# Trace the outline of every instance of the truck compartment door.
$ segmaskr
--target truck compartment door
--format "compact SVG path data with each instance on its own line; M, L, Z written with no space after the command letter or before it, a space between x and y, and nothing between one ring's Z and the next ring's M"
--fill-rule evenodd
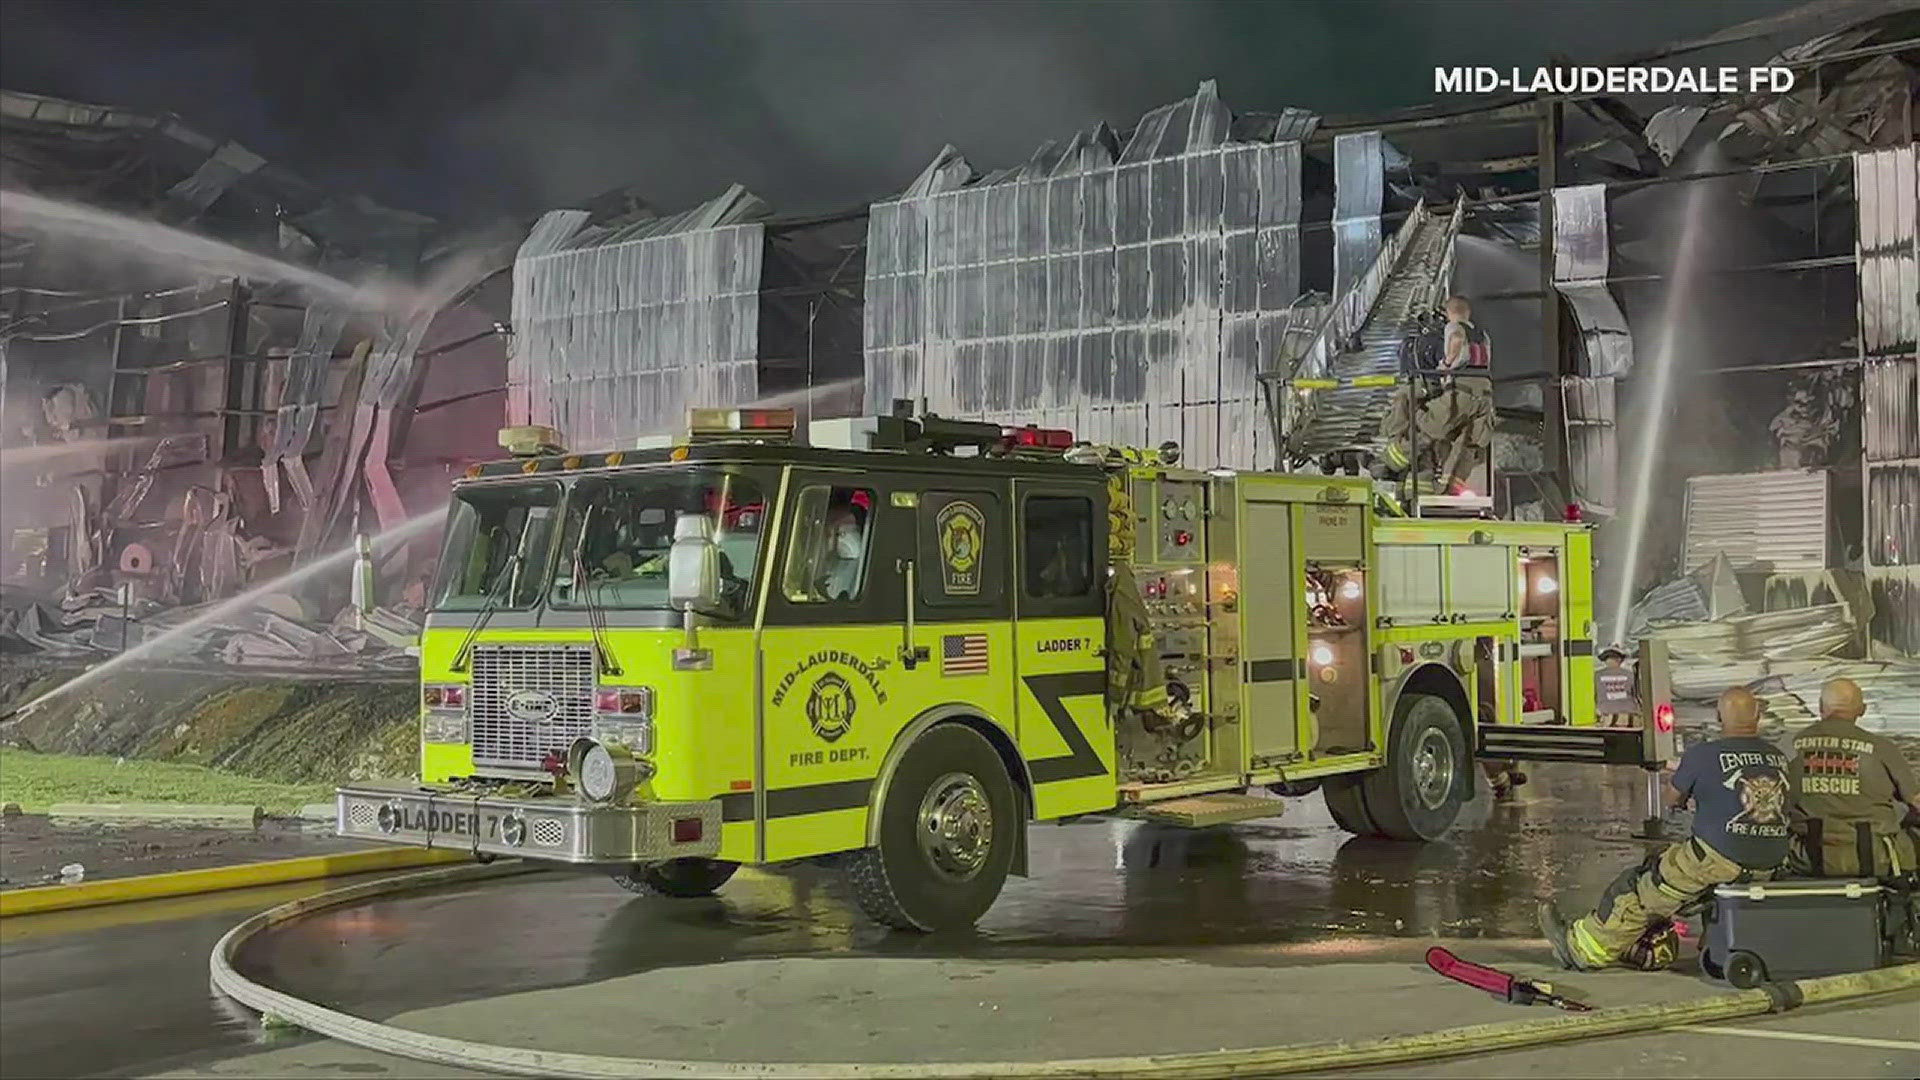
M1301 578L1292 544L1289 503L1248 501L1244 507L1242 530L1244 555L1239 570L1243 701L1241 712L1247 733L1249 760L1257 767L1263 759L1282 758L1297 752L1300 744L1296 696L1300 663L1295 646L1298 604L1294 600Z

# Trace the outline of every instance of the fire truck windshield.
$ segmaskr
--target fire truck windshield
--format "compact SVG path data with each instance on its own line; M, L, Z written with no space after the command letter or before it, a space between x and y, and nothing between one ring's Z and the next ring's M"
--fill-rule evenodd
M719 607L702 613L726 619L737 619L749 610L766 506L764 489L750 474L716 469L683 467L580 480L568 499L560 558L556 560L549 603L558 609L669 610L667 563L677 520L688 514L708 518L719 554L720 584Z
M455 491L432 606L441 611L480 611L490 604L508 610L529 608L537 601L546 570L553 529L560 502L560 486L550 481L469 485Z

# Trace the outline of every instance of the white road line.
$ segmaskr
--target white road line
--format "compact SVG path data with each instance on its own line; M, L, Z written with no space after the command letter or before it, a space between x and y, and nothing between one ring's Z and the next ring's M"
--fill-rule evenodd
M1880 1039L1819 1033L1704 1025L1676 1025L1671 1030L1753 1037L1792 1041L1814 1042L1864 1047L1868 1048L1902 1050L1920 1052L1920 1042Z

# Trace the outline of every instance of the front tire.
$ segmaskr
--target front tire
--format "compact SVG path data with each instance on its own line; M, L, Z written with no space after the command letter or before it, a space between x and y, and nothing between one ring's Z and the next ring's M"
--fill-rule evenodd
M612 880L623 888L636 894L683 899L710 896L727 882L738 869L738 863L697 857L675 859L660 863L635 864L611 874Z
M984 737L961 724L946 724L929 729L909 746L890 779L879 813L879 846L851 853L846 860L847 877L859 906L874 921L897 929L927 932L969 928L992 904L1005 884L1023 823L1017 796L1000 756Z

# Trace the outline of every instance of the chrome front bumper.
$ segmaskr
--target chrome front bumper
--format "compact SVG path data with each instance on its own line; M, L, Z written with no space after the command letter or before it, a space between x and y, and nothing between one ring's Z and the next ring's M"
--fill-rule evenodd
M621 864L718 855L721 841L721 811L719 801L602 806L563 796L510 799L458 794L409 783L370 783L336 789L336 832L342 838L579 864ZM698 837L676 842L676 834Z

